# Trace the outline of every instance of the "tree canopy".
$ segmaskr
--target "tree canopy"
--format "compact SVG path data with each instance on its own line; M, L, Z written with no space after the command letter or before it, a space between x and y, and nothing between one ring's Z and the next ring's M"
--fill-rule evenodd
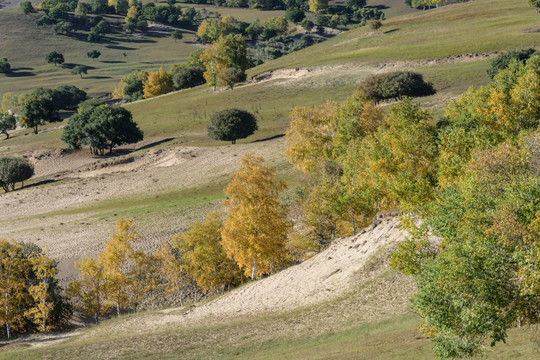
M133 122L131 113L122 107L101 105L99 101L87 101L82 103L78 113L73 116L69 119L68 124L64 129L62 136L62 140L71 148L75 149L80 148L82 144L88 145L92 153L103 155L104 150L108 149L110 155L114 147L119 145L135 143L143 139L143 134L135 122Z
M18 181L22 183L26 180L30 178L34 175L34 167L28 160L23 158L9 157L2 157L0 160L0 185L7 193L10 189L15 191L15 185Z
M16 117L8 113L4 113L0 112L0 134L5 134L7 139L9 138L9 134L8 131L10 130L14 130L16 127Z
M231 141L234 145L237 139L243 139L254 133L258 129L256 118L250 113L244 110L233 108L217 111L211 116L210 123L208 127L208 134L212 139L226 141Z
M34 91L34 92L24 97L21 108L21 115L20 120L22 124L28 128L34 128L34 133L38 134L38 126L43 124L46 122L55 122L60 121L60 118L52 97L51 93L44 91Z
M50 51L52 52L47 53L45 57L46 62L48 63L52 63L56 66L58 64L63 64L64 62L64 56L61 54L55 51Z
M279 199L280 192L285 188L285 184L281 181L276 180L274 170L265 165L264 160L261 155L247 154L242 158L240 167L232 174L232 182L227 185L224 191L228 198L223 203L227 210L227 214L221 233L222 239L222 245L228 257L234 260L247 276L251 276L252 279L270 273L280 267L286 254L285 242L291 225L287 218L286 209L281 206Z

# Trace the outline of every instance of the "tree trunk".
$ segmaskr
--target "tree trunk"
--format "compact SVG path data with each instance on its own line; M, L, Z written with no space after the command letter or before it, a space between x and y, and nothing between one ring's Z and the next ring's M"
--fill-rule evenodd
M332 225L331 239L332 243L335 239L335 235L336 225L334 222Z
M113 154L112 153L112 150L114 145L115 144L111 143L109 149L109 155Z
M117 317L119 317L121 314L119 304L117 301L116 306Z
M233 145L236 144L236 139L232 140L232 143Z
M6 291L4 295L5 299L5 321L7 336L8 340L11 339L11 330L9 322L9 311L8 298L8 294Z
M251 279L252 281L256 279L257 269L257 258L255 255L253 263L252 274Z
M351 221L352 223L352 235L355 236L356 234L356 229L354 215L352 207L350 210Z
M36 124L34 127L34 134L38 134L38 127Z

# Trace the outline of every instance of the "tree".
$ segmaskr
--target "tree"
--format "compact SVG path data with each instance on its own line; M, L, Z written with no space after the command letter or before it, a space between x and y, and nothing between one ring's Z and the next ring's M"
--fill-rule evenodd
M52 91L52 99L55 106L58 110L62 109L67 110L72 109L76 109L79 104L87 99L87 95L86 92L74 86L68 85L62 85Z
M514 59L524 64L531 56L538 52L534 48L529 48L525 49L511 51L501 54L491 61L490 66L486 72L491 80L493 80L499 71L506 69Z
M258 129L256 118L250 113L244 110L233 108L222 110L215 113L211 116L210 123L208 130L208 134L212 139L226 141L231 141L234 145L237 139L243 139L254 133Z
M22 9L23 13L27 15L35 10L31 2L29 1L25 1L21 3L20 4L20 8Z
M204 69L197 66L191 67L184 67L173 73L172 77L174 88L178 90L188 88L194 87L206 83L203 75Z
M68 120L68 124L64 127L61 138L63 142L67 143L69 149L80 149L82 144L89 143L90 140L85 137L84 127L89 123L91 114L95 109L97 107L103 105L102 101L98 99L90 99L81 103L78 109L78 113L72 116Z
M539 13L540 11L540 0L528 0L528 2L530 6L535 8L537 13Z
M0 73L8 73L11 71L11 67L10 63L9 63L7 58L3 57L5 58L0 58Z
M66 290L66 294L74 304L75 308L79 309L83 314L94 317L96 324L99 322L99 316L105 314L109 309L106 302L106 291L104 269L103 265L91 258L84 258L79 262L75 262L75 266L80 272L79 278L71 282Z
M149 74L147 80L143 84L144 88L143 93L145 98L149 98L157 96L168 93L174 90L172 78L170 74L165 71L161 66L157 72L153 72Z
M124 108L119 106L98 106L90 113L88 123L83 126L83 141L90 146L96 154L98 150L102 154L105 149L109 149L109 154L112 154L113 147L122 145L135 143L143 139L143 133L132 119L132 114Z
M298 23L305 19L305 15L304 11L298 8L288 8L285 13L285 17L290 21L296 23Z
M301 25L306 31L312 31L310 30L314 27L314 23L310 20L306 18L301 22L300 26Z
M8 113L0 113L0 134L4 134L6 135L6 139L9 139L9 135L8 131L10 130L14 130L16 127L16 118L12 115Z
M11 187L11 190L15 190L15 184L18 182L24 183L23 182L28 179L34 175L34 168L32 164L26 159L22 158L8 157L0 158L0 185L6 193ZM21 188L24 185L22 183Z
M518 324L537 323L540 304L537 294L540 287L539 257L540 212L537 156L540 143L540 133L536 130L531 133L523 133L515 144L506 142L482 151L477 151L458 180L441 191L436 201L427 205L426 228L443 238L441 246L433 251L422 251L422 246L409 246L419 244L418 239L413 239L392 256L399 269L408 266L418 285L418 292L413 299L413 305L424 321L423 329L432 339L435 352L442 358L455 358L470 357L483 351L485 341L489 339L491 346L500 341L505 341L508 329Z
M92 59L96 59L100 57L101 53L100 51L93 49L95 50L88 51L86 56Z
M25 313L39 326L42 332L46 332L51 329L50 318L55 305L51 295L51 284L58 271L56 261L43 254L32 254L29 259L34 273L36 277L37 284L31 285L28 290L34 301L35 306Z
M331 159L333 150L332 139L336 130L335 112L337 107L335 103L328 102L323 105L317 105L311 108L303 107L295 107L290 114L291 121L286 133L286 155L290 163L299 169L305 172L310 172L320 163L322 159Z
M175 41L176 43L176 40L181 40L183 37L182 32L179 30L175 30L171 32L171 39L172 37Z
M227 216L223 224L222 235L222 245L228 257L236 262L243 269L246 276L251 276L252 280L259 276L273 272L280 266L286 253L285 243L290 226L287 216L286 209L282 207L279 201L279 193L285 188L285 184L281 181L276 180L274 170L266 166L262 157L254 154L247 154L242 158L240 167L232 174L232 182L225 187L224 191L228 198L223 203L227 210Z
M41 93L33 92L24 98L21 108L21 122L25 127L34 127L34 133L38 134L38 126L46 122L52 122L61 121L57 110L53 102L51 94L47 93Z
M204 76L207 82L208 83L215 88L217 84L218 75L222 69L229 68L236 68L245 71L249 66L249 60L247 54L247 49L244 38L240 35L235 35L231 34L224 37L220 37L212 46L205 49L200 58L206 69Z
M71 72L72 75L79 75L82 79L82 74L87 74L87 67L83 65L78 65L74 67Z
M314 13L318 13L322 11L323 10L327 10L328 8L328 0L309 0L309 11Z
M46 53L45 59L47 63L51 63L55 64L55 67L58 64L63 64L64 62L64 56L61 54L55 51L52 51L47 54Z
M245 72L237 68L224 68L219 72L218 76L218 80L217 85L225 85L232 89L233 89L235 84L240 83L246 80L247 76Z
M0 322L4 324L6 329L7 338L11 340L12 332L22 327L24 321L22 308L27 299L24 290L26 286L26 278L29 270L27 261L25 261L22 246L0 239Z
M210 292L220 289L238 284L242 279L242 275L240 269L236 263L227 257L221 244L221 230L223 225L219 213L210 213L203 222L196 222L192 224L188 231L181 235L175 235L171 242L173 247L177 249L180 255L180 262L182 267L188 275L193 277L199 288L206 292Z
M149 75L147 71L135 71L123 77L120 84L115 90L113 94L114 98L120 98L124 97L132 101L142 99L144 90L144 84L147 80Z
M121 309L127 307L130 303L131 299L130 288L132 284L129 274L133 269L134 265L131 258L133 251L131 244L141 239L136 231L132 220L126 219L119 219L115 226L115 231L108 242L105 245L104 251L98 255L98 263L103 264L106 292L106 298L115 305L117 316L120 316Z

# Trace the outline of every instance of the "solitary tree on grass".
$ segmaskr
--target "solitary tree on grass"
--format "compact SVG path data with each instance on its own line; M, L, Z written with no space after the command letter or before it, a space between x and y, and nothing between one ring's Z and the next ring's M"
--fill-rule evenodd
M101 53L100 51L93 49L95 50L88 51L86 56L92 59L96 59L100 57Z
M254 133L258 129L256 118L250 113L244 110L233 108L215 112L211 117L208 129L208 134L212 139L226 141L231 141L234 145L237 139L243 139Z
M82 79L82 74L87 74L87 67L83 65L78 65L74 67L71 72L72 75L79 75Z
M8 113L0 113L0 133L6 135L6 140L7 138L8 140L9 136L8 130L14 130L16 127L16 118L12 115Z
M64 62L64 56L56 51L52 51L47 54L46 53L45 60L48 62L46 63L51 63L55 64L55 67L58 64L63 64Z

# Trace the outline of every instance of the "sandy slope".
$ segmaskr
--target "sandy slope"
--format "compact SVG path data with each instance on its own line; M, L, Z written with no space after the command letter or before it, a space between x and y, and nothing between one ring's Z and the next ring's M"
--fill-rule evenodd
M87 332L83 337L90 337L96 335L94 331L98 331L101 337L107 332L116 333L124 331L149 331L167 328L197 326L206 323L218 323L230 321L236 318L267 313L278 313L320 303L333 299L356 289L360 283L368 284L361 294L361 306L354 306L354 316L360 316L367 321L376 319L387 318L407 311L409 297L415 288L411 279L395 273L386 280L382 280L379 276L388 269L388 252L407 236L407 231L400 229L397 214L390 213L383 216L356 236L337 240L327 249L301 264L295 265L267 278L250 283L223 295L212 301L198 306L193 306L188 310L178 308L168 309L155 313L143 314L117 322L110 326Z

